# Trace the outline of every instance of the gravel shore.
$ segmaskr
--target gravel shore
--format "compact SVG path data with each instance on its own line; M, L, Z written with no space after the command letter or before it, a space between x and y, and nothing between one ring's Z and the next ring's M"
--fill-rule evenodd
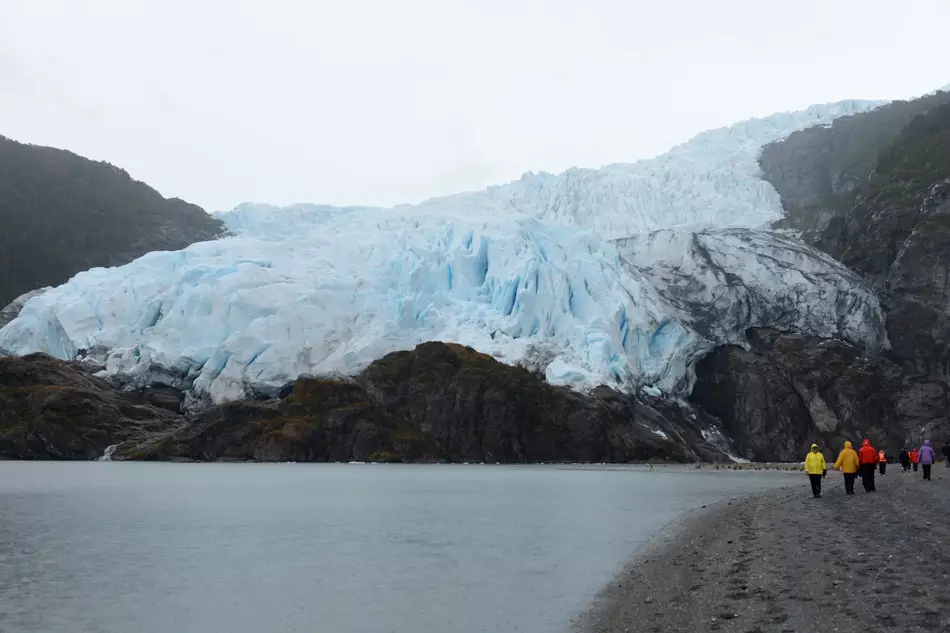
M841 474L830 471L824 482L823 499L813 499L806 475L792 487L720 503L695 513L665 531L601 593L592 608L574 623L576 633L653 633L718 631L744 633L868 632L893 630L950 632L950 471L939 463L930 482L922 481L920 473L903 474L894 464L886 476L877 478L877 492L866 494L858 480L854 497L845 495Z

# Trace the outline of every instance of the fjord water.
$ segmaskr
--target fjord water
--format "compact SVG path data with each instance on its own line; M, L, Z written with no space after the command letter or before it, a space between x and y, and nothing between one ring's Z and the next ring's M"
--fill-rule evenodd
M734 495L792 483L788 475L661 469L415 465L80 463L0 462L0 631L36 632L245 633L319 632L324 633L473 633L492 632L551 633L564 629L637 548L685 511Z

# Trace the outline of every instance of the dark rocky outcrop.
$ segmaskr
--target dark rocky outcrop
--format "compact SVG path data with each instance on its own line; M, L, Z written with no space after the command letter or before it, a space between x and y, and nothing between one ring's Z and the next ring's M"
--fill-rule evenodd
M748 333L752 348L722 347L705 357L697 366L697 380L691 398L694 404L719 418L742 455L754 460L798 460L812 442L820 440L825 447L840 447L845 440L857 441L865 437L894 454L908 440L920 440L920 429L929 429L941 441L950 430L944 426L948 401L948 389L940 381L907 375L894 359L871 353L844 341L780 333L772 330L753 330Z
M920 203L910 231L902 242L896 256L889 263L883 282L885 286L881 293L885 310L887 331L894 351L908 371L935 377L950 385L950 165L947 166L948 180L934 184Z
M764 147L759 161L765 179L773 185L781 196L786 218L776 223L775 228L800 230L805 241L840 259L834 248L823 244L824 233L828 226L853 208L853 195L866 185L878 166L879 159L899 138L907 126L917 117L950 102L950 92L938 92L932 95L909 101L896 101L867 112L839 118L830 125L812 127L793 133L785 139Z
M172 433L137 444L122 445L115 455L120 459L249 459L261 461L460 461L523 463L557 461L584 462L672 459L676 461L724 459L724 453L707 443L697 429L700 424L670 403L651 406L603 388L588 396L548 385L538 376L522 368L505 365L470 348L452 344L426 343L411 351L393 353L373 363L353 381L300 378L280 401L261 403L240 402L212 408Z
M291 394L280 402L261 402L239 401L208 409L170 433L158 435L144 442L119 446L115 459L161 460L182 459L209 461L221 460L290 461L440 461L445 457L437 445L415 428L393 421L386 411L367 401L366 394L356 385L345 381L310 379L305 378L297 381Z
M0 357L0 458L17 459L94 459L102 456L107 447L127 441L140 441L173 428L181 422L181 415L149 404L147 394L120 392L104 381L90 375L77 363L63 362L41 354L22 357Z
M948 413L946 393L950 384L950 92L940 92L922 99L892 104L870 112L841 119L829 126L804 130L764 149L760 162L765 176L779 191L788 217L777 226L801 230L804 241L823 250L863 276L875 288L884 309L892 356L878 362L891 364L888 374L900 374L881 387L888 390L891 403L906 414L896 427L900 433L918 433L922 429L934 436L947 435Z
M276 400L230 402L189 417L175 411L181 402L172 388L156 385L143 392L126 392L87 374L80 363L66 363L41 355L0 359L0 457L27 459L88 459L100 456L108 445L119 444L112 459L165 460L349 461L599 462L724 460L732 448L714 420L679 403L659 401L648 403L602 387L588 396L546 384L540 376L521 368L506 365L469 348L452 344L426 343L411 351L392 353L377 361L352 381L301 377Z
M829 127L808 129L764 149L761 160L763 174L779 190L788 218L779 225L802 229L804 239L844 263L874 284L885 307L888 333L894 352L908 371L939 378L950 385L950 317L950 201L950 93L940 93L911 102L898 102L874 111L839 120Z
M391 354L370 366L359 379L372 399L432 437L451 460L532 462L562 460L583 462L650 457L652 442L637 446L636 437L628 437L625 432L630 423L623 400L610 394L592 399L548 386L533 374L519 368L502 365L490 357L457 345L421 345L416 351Z
M222 233L223 225L198 207L178 199L166 199L153 189L133 179L124 171L107 163L92 161L64 150L18 143L0 135L0 306L4 306L23 293L48 285L59 285L77 273L94 267L124 264L150 251L180 249L194 242L211 239Z

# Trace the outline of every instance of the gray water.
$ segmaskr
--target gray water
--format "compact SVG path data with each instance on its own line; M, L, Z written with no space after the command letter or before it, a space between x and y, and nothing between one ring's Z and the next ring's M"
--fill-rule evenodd
M792 483L788 475L629 469L421 465L54 463L0 462L0 631L59 633L280 633L294 631L328 633L472 633L491 632L550 633L562 630L646 540L687 510L736 494Z

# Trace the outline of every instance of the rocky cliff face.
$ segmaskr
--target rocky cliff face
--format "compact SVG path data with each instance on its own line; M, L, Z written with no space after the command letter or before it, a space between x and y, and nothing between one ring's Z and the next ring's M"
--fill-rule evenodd
M898 355L908 371L936 377L946 384L950 384L950 179L934 184L920 202L911 224L912 228L900 244L897 254L887 267L882 294L885 304L887 318L886 323L894 352Z
M28 459L67 458L87 459L101 455L107 446L118 444L113 459L172 460L343 461L460 461L520 463L557 461L592 462L727 460L732 447L717 423L674 402L646 402L603 388L588 396L548 385L541 377L522 368L505 365L471 349L454 344L426 343L411 351L393 353L377 361L352 381L301 378L285 388L280 399L232 402L189 417L171 411L179 402L167 390L155 386L144 392L122 392L100 380L88 376L80 366L38 355L0 360L0 451L0 457Z
M697 366L697 382L691 397L693 403L721 419L728 435L735 438L736 446L742 455L754 460L799 460L804 447L817 440L825 447L839 448L845 440L856 441L866 438L893 454L908 441L921 441L921 428L938 432L931 439L944 440L944 434L938 428L947 413L947 386L937 380L908 376L895 360L840 340L786 334L771 330L754 330L749 333L751 348L723 347L704 358Z
M221 234L223 225L198 207L177 199L166 199L153 189L132 179L126 172L107 163L92 161L63 150L24 144L0 136L0 307L24 293L44 286L61 284L78 272L96 267L124 264L148 252L159 250L177 250L194 242L211 239Z
M928 409L939 387L945 391L950 380L950 170L950 93L942 92L913 102L900 102L879 110L839 120L831 126L806 130L766 148L760 161L766 178L780 191L788 218L781 224L801 230L805 240L843 262L875 287L885 312L887 333L905 384L919 385L905 394L904 407ZM930 433L941 435L947 433L947 407L945 399L941 415L925 424Z
M100 457L109 446L128 441L139 441L171 429L181 421L181 416L152 402L147 392L133 393L120 392L104 381L91 376L77 363L62 362L43 355L31 355L23 357L0 357L0 458L15 459L94 459Z
M825 230L854 207L852 198L868 181L877 168L878 160L900 137L905 128L917 117L950 102L950 92L938 92L933 95L909 101L896 101L870 111L839 118L827 126L816 126L792 133L786 139L764 146L759 161L763 176L780 194L786 217L775 223L774 228L799 230L807 243L823 245L822 249L839 259L840 252L833 246L823 244Z

